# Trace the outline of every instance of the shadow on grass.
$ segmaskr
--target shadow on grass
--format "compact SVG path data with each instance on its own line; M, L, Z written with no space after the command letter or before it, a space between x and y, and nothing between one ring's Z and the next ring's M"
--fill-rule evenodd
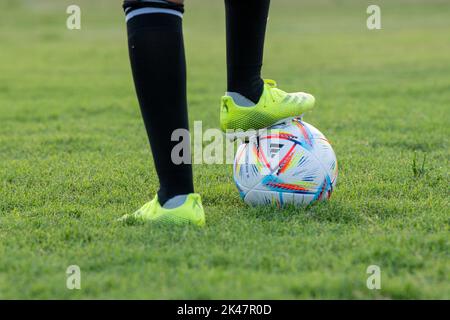
M293 222L301 223L305 223L313 221L318 222L327 222L349 224L357 224L364 221L360 211L355 207L347 205L343 205L340 201L331 201L327 202L317 202L306 207L297 207L293 205L288 205L281 208L274 206L248 207L245 211L246 217L266 221Z

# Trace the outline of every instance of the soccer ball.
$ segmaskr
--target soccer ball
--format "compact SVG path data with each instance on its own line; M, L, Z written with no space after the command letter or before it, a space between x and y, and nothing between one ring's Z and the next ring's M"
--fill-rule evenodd
M319 130L298 118L268 128L262 133L250 137L247 143L241 144L238 148L234 161L233 172L236 185L243 200L250 205L268 205L273 204L281 207L287 204L291 204L299 206L305 206L314 202L329 199L337 182L338 170L336 156L329 142Z

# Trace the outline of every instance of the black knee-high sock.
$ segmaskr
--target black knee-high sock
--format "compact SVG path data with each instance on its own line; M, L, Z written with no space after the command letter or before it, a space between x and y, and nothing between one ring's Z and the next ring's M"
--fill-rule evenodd
M188 164L175 165L171 158L171 151L178 142L171 142L172 131L179 128L188 129L188 120L186 90L186 67L182 29L182 18L176 15L164 13L150 13L135 16L127 22L129 49L130 58L135 86L143 118L152 150L154 161L160 184L158 196L161 205L175 195L193 193L192 165Z
M228 91L237 92L241 94L256 103L258 102L263 90L263 81L261 78L261 70L263 59L263 55L265 34L270 2L270 0L225 0L226 16L227 50Z

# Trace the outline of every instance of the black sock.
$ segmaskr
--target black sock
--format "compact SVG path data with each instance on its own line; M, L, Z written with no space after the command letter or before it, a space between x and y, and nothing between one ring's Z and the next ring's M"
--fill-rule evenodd
M228 92L238 92L254 102L258 102L263 91L263 81L261 78L261 70L263 59L263 55L265 34L270 2L270 0L225 0L226 16L227 48L227 56Z
M182 18L174 14L160 13L148 13L135 16L127 21L129 52L135 86L143 118L152 150L154 161L160 184L158 196L161 205L174 196L193 192L192 165L188 164L175 165L172 161L171 156L172 149L179 142L171 142L172 131L179 128L188 129L188 120L186 90L186 67L182 28Z

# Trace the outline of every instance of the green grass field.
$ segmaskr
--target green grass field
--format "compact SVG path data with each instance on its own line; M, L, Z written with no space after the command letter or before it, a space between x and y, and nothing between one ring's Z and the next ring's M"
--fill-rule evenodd
M382 11L382 31L366 29L367 7L372 1L341 0L301 1L273 0L266 45L264 76L276 79L283 89L309 91L317 97L317 108L304 119L322 130L333 143L340 166L339 183L331 201L305 209L249 208L241 201L233 182L231 165L195 165L196 190L202 194L207 216L207 227L203 229L142 225L126 226L116 223L115 219L140 207L157 191L157 182L131 79L127 53L125 26L119 0L35 1L2 0L0 6L5 13L0 22L0 298L108 298L170 299L251 298L293 299L304 298L352 298L371 299L450 298L449 230L450 40L450 1L376 1ZM223 1L188 0L184 22L188 67L190 121L202 120L205 128L218 127L218 104L226 83ZM75 2L82 8L82 31L66 30L66 7ZM77 264L81 269L81 290L66 289L66 267ZM366 269L370 264L381 267L382 290L368 290Z

